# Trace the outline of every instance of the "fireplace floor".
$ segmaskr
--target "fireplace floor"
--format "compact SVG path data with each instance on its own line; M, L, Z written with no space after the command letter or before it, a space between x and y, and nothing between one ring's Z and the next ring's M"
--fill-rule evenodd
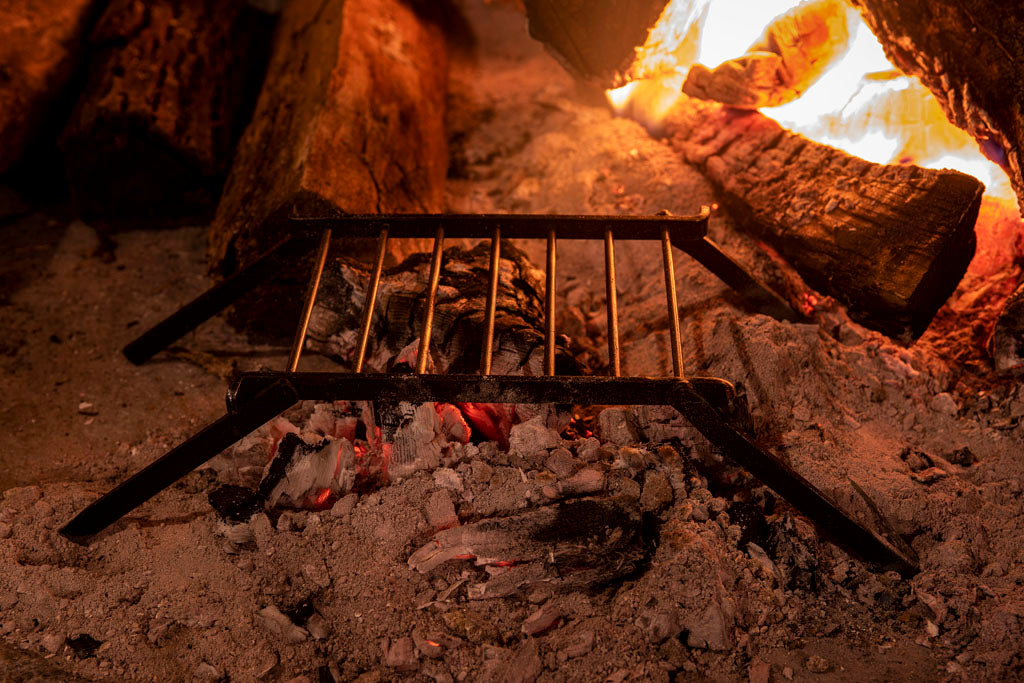
M319 513L299 512L234 526L220 521L206 499L231 466L224 456L159 496L86 548L70 544L54 530L101 493L222 413L225 379L234 369L283 368L288 348L248 342L218 318L148 365L133 367L117 353L124 343L207 286L203 227L121 232L104 238L60 207L48 207L3 223L5 291L0 292L0 367L6 380L0 400L0 628L0 668L48 680L220 680L311 681L328 674L343 680L477 680L568 680L811 679L825 672L842 681L1013 676L1023 644L1020 548L1024 394L1014 385L953 362L961 356L931 333L909 350L850 322L828 301L814 304L811 324L793 325L746 313L725 286L681 254L676 257L687 371L725 377L743 385L759 440L868 524L875 515L849 482L863 489L883 519L921 555L923 572L910 581L873 573L779 510L753 538L760 519L720 518L736 474L718 467L705 445L686 431L676 446L686 480L653 514L648 566L604 588L467 600L467 587L498 578L463 559L420 574L406 562L432 535L426 501L447 495L465 522L515 516L544 503L524 493L565 484L536 453L456 452L444 473L424 472ZM593 93L581 92L526 34L505 37L481 41L476 63L458 60L451 88L453 156L448 203L452 211L688 213L716 198L703 178L633 122L612 117ZM619 283L637 283L619 294L625 374L670 374L657 246L623 243L617 249ZM559 253L561 329L597 350L604 349L601 244L565 246ZM674 473L665 461L617 473L612 461L648 451L638 444L610 444L590 463L581 444L564 444L579 470L607 463L610 492L637 498L651 472ZM710 230L723 247L779 289L799 286L717 211ZM522 20L508 10L480 5L469 17L481 34ZM307 353L302 369L333 369L328 359ZM524 244L534 263L543 263L543 245ZM744 545L751 538L771 547L770 557ZM551 626L533 638L523 634L547 619ZM962 287L951 309L972 295Z

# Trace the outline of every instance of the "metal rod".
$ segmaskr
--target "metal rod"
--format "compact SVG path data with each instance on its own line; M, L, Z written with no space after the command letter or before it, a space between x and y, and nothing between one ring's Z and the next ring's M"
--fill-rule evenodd
M417 360L416 373L421 374L426 374L432 328L436 295L439 284L444 238L444 226L438 226L435 233L426 305Z
M379 288L388 240L388 226L381 229L378 239L376 258L365 300L362 315L360 336L355 367L356 374L362 372L366 354L374 309Z
M489 277L489 284L486 313L485 330L485 336L481 362L482 374L487 375L491 373L497 296L500 270L500 227L495 227L492 234Z
M590 215L512 214L406 214L390 215L380 214L293 218L289 221L297 232L319 234L318 229L330 227L347 237L375 238L384 225L389 226L391 239L415 237L430 238L438 224L444 224L447 239L464 238L476 239L490 234L493 227L500 225L504 239L545 239L550 228L555 227L560 241L581 239L600 240L606 225L613 224L620 240L659 240L662 222L668 221L673 224L673 237L677 240L700 240L707 232L707 223L711 209L703 210L699 214L688 216L612 216Z
M612 375L618 378L621 374L619 336L617 309L617 298L614 253L614 241L612 228L610 226L605 229L604 237L605 255L605 267L607 318L608 334L609 361Z
M683 378L683 363L678 305L672 248L670 233L667 224L662 230L662 251L668 312L672 361L674 375L678 378Z
M297 370L307 332L310 319L317 295L331 240L331 229L327 228L323 232L302 312L301 318L296 333L288 365L288 371L293 373Z
M555 372L555 286L556 264L556 233L554 227L550 227L547 237L545 323L545 344L544 371L546 375L553 376Z

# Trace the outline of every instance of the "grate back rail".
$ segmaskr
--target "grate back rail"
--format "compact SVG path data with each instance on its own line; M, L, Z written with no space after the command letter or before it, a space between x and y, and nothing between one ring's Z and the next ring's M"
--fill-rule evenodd
M580 405L663 405L673 407L722 453L789 502L835 542L872 563L910 576L918 571L914 552L897 538L887 540L846 514L803 476L762 449L735 427L730 418L737 406L734 385L720 378L685 378L674 268L673 246L692 255L761 310L789 320L797 319L789 306L727 256L706 236L708 208L696 215L625 217L522 215L376 215L293 219L301 244L311 246L310 234L319 234L312 270L286 372L243 372L228 393L226 414L92 503L60 530L67 537L85 541L299 401L367 400L382 405L405 402L569 403ZM555 342L557 245L560 239L600 239L604 242L610 376L555 376ZM377 247L362 314L354 373L297 371L332 237L335 231L350 237L377 237ZM491 240L484 332L479 375L440 375L427 373L436 299L446 238L487 238ZM669 326L673 378L621 377L614 250L615 239L647 240L660 242ZM387 247L390 239L433 236L433 245L415 374L365 373L364 368ZM495 375L491 373L502 238L537 238L546 240L543 376ZM127 345L125 354L140 363L266 277L274 259L304 253L292 238L285 239L238 281L217 286Z

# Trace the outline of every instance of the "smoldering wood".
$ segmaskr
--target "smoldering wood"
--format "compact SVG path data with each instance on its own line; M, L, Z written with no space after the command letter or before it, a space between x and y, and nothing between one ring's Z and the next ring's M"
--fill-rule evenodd
M0 174L10 170L20 159L33 138L48 125L60 126L60 122L51 121L54 105L60 101L82 58L86 37L92 24L103 5L102 0L10 0L0 5Z
M442 209L447 147L444 121L447 66L445 42L441 29L399 0L297 0L288 3L279 20L265 80L251 122L243 135L209 234L211 264L225 273L254 259L280 239L285 217L296 214L438 212Z
M480 367L488 281L490 245L486 241L469 250L455 246L444 251L432 333L430 366L435 373L477 373ZM512 243L504 240L501 246L492 373L543 375L543 273L532 265L524 253ZM400 362L415 366L414 350L425 312L424 304L430 255L420 252L384 272L371 324L366 364L368 369L390 371ZM332 261L325 267L320 294L311 319L307 346L344 364L353 365L370 272L366 264L345 258ZM556 346L556 370L558 374L577 374L580 368L562 345Z
M250 8L243 0L156 0L144 3L137 0L114 0L99 20L90 39L92 50L88 81L60 139L66 170L77 209L88 218L132 218L140 216L166 219L212 212L229 165L233 147L252 108L269 45L272 18Z
M989 345L996 371L1005 376L1019 376L1024 374L1024 285L1021 285L1007 300L996 322Z
M904 72L917 77L931 90L951 121L978 139L984 152L1007 169L1018 197L1024 207L1024 69L1024 16L1018 3L999 0L851 0L880 41L889 59Z
M773 245L813 288L846 304L850 317L866 326L905 342L918 337L959 283L976 248L974 228L984 187L977 179L955 171L871 163L792 133L758 112L739 111L684 96L665 121L671 144L690 162L699 166L722 193L723 200L737 217L741 226Z
M409 557L408 564L415 571L427 573L452 560L472 560L476 565L485 567L491 575L488 580L467 587L468 597L478 599L509 596L543 583L558 590L569 590L594 588L629 575L645 562L648 554L642 534L641 513L635 499L620 496L605 498L592 497L576 499L503 518L494 518L441 531Z
M635 50L644 44L650 30L667 4L667 0L592 0L588 2L566 2L562 0L523 0L528 15L530 35L545 44L556 58L576 77L605 86L613 85L629 68L635 58Z
M711 70L698 63L691 66L682 91L697 98L717 101L731 106L752 109L782 105L797 98L824 73L830 64L846 50L849 37L847 13L851 11L843 0L819 0L802 4L774 20L759 39L742 56L727 61Z

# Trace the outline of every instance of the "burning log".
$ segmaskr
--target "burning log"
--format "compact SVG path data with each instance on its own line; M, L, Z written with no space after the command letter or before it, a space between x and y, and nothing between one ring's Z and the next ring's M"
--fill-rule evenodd
M753 232L777 248L811 286L847 305L851 319L906 342L924 332L937 310L955 289L975 251L974 227L984 187L975 178L953 171L871 163L788 131L760 113L734 110L684 97L665 121L671 143L689 162L699 165L722 192L725 202Z
M0 5L0 122L0 173L4 173L17 163L35 134L50 121L48 114L74 74L86 34L102 3L97 0L14 0Z
M694 97L722 102L731 106L752 109L782 105L799 97L845 49L849 35L846 18L847 6L842 0L818 0L802 4L773 21L764 34L742 57L724 62L712 70L698 63L692 66L683 87L683 92Z
M274 219L292 214L403 212L437 212L442 209L447 150L445 129L446 51L441 29L398 0L368 0L361 2L298 0L289 3L281 16L264 86L251 122L243 136L209 235L212 264L226 271L249 262L280 239L281 224Z
M1024 206L1024 75L1024 19L1018 3L984 0L852 0L882 44L889 59L904 72L918 77L934 94L951 122L974 135L989 157L1007 169L1018 197Z
M228 168L232 149L248 114L262 68L261 53L272 25L271 18L253 10L240 0L221 2L214 0L161 0L145 3L134 0L115 0L100 19L91 38L94 50L89 79L60 141L76 206L87 217L182 216L203 213L213 206Z

